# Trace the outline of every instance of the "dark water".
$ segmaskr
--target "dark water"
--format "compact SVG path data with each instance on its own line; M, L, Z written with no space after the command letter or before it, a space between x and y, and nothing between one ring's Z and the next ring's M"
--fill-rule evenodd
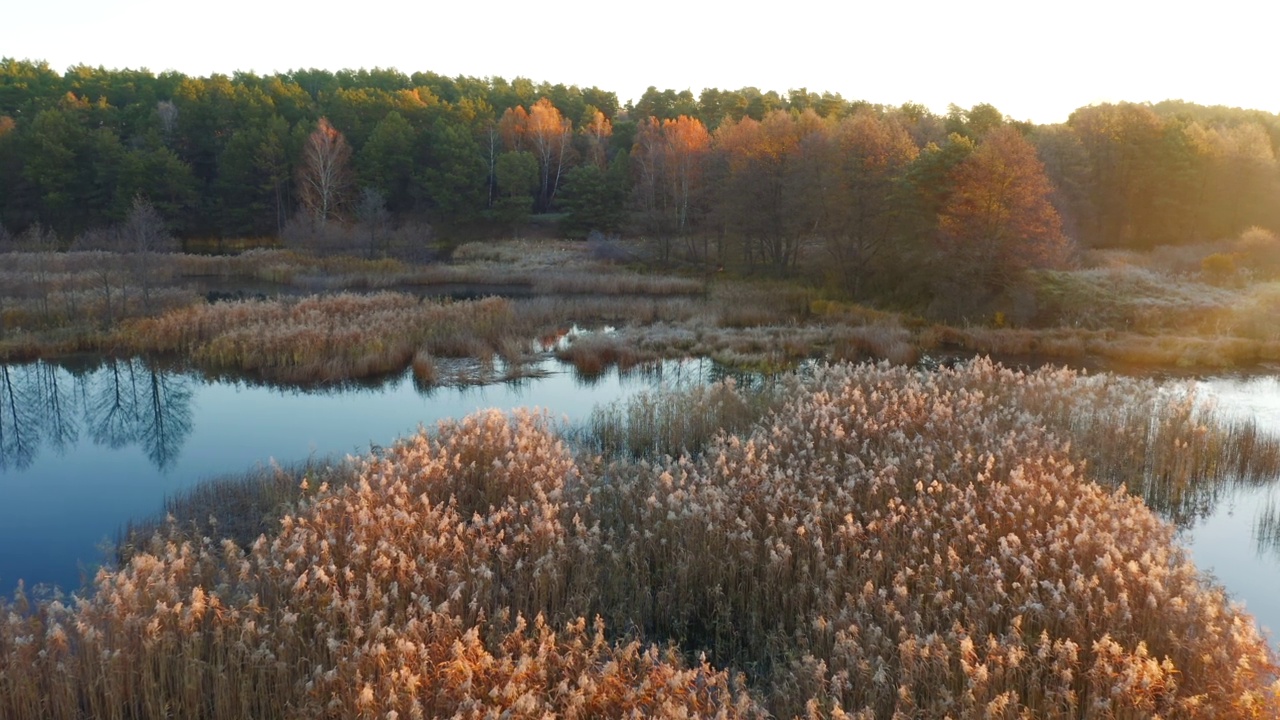
M361 454L441 419L458 418L484 408L538 407L569 421L584 419L596 404L604 404L659 383L704 380L713 371L708 361L669 363L652 372L581 379L555 359L543 362L544 377L482 387L417 389L408 373L370 387L317 391L280 389L240 382L210 381L191 374L165 371L137 360L96 362L79 368L47 364L0 365L0 593L9 593L21 578L29 585L49 583L73 590L104 558L103 549L125 522L159 513L163 499L208 477L240 472L275 459L283 463L334 455Z

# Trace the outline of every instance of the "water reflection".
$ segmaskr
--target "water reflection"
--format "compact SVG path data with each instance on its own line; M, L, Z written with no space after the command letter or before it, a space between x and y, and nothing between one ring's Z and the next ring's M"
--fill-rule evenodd
M1254 540L1260 554L1268 555L1280 561L1280 507L1273 496L1259 511L1254 530Z
M145 360L104 359L93 367L70 370L45 362L17 365L0 365L0 471L21 471L33 465L43 447L60 454L79 442L82 431L96 445L117 449L135 445L141 448L153 465L163 473L172 468L192 428L193 379L186 375L169 372Z
M412 370L372 381L317 388L271 386L242 379L201 377L141 361L108 361L84 357L56 364L0 365L0 463L0 593L11 591L18 579L75 588L103 557L101 550L128 521L152 516L163 508L163 500L209 477L238 473L276 461L284 464L364 453L444 418L460 418L485 408L535 407L571 424L585 420L594 406L614 402L658 383L670 385L706 381L713 365L710 361L667 362L622 373L610 370L588 387L575 380L571 367L549 358L519 369L524 378L484 386L415 385ZM451 369L441 362L442 382L473 377L499 381L513 370L500 363Z

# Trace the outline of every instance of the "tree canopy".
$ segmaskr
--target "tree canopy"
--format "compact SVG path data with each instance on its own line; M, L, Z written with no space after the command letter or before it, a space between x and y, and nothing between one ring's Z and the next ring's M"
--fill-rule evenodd
M612 91L514 78L480 78L383 69L192 76L76 66L58 74L45 63L0 58L0 224L12 238L39 224L67 248L80 233L124 222L135 197L144 197L179 238L278 236L298 214L355 223L355 200L375 190L392 224L416 223L502 234L532 214L562 215L566 234L629 233L654 240L659 262L738 263L751 272L817 272L835 289L855 297L883 292L909 280L906 269L930 264L980 274L985 287L1002 287L1023 270L1062 258L1070 246L1138 249L1232 237L1253 226L1280 232L1280 115L1178 102L1106 104L1081 108L1065 124L1044 126L1015 122L987 103L936 115L920 105L880 106L801 88L782 93L754 88L687 90L650 88L634 103L621 104ZM966 253L1000 262L960 263Z

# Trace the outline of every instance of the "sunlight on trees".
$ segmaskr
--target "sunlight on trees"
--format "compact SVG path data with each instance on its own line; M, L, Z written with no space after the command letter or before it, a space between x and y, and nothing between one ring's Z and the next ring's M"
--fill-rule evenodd
M350 168L351 150L342 134L329 123L328 119L322 117L317 123L316 128L307 138L298 172L298 194L303 207L316 225L322 227L331 220L338 219L346 204L352 181Z
M1006 290L1026 269L1061 267L1071 252L1070 242L1062 235L1060 220L1050 201L1051 187L1033 147L1016 129L1006 126L989 132L977 148L952 171L953 190L939 213L939 248L954 280L966 284L974 284L991 294Z

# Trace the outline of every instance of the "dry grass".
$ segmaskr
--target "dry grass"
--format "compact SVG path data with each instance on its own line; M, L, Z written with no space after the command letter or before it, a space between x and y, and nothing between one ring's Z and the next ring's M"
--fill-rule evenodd
M415 355L424 352L443 357L489 357L525 340L508 302L497 298L468 302L435 302L395 293L359 295L345 294L267 301L197 305L126 323L115 335L114 348L119 352L172 354L187 358L208 372L240 372L270 380L288 382L332 382L399 371L410 365Z
M1247 616L1227 606L1222 591L1206 585L1173 543L1172 530L1136 500L1087 482L1066 442L1078 439L1093 464L1171 484L1206 471L1221 448L1194 443L1200 435L1220 436L1213 428L1185 422L1187 403L1159 409L1154 429L1143 416L1080 412L1101 399L1116 407L1149 395L1145 386L1093 381L1062 370L1023 375L978 362L961 370L923 375L898 367L826 370L745 438L725 437L699 457L614 466L594 505L607 518L606 542L616 549L612 571L618 605L641 602L612 621L645 619L648 631L705 651L717 663L752 669L776 716L800 715L816 705L822 711L929 717L1031 717L1272 716L1278 708L1271 653ZM1088 449L1089 439L1119 437L1118 444ZM712 557L682 548L714 548Z
M559 359L572 363L579 373L586 376L598 376L608 368L616 366L620 371L625 372L638 365L653 362L659 359L657 355L639 348L628 340L609 333L589 333L580 335L564 348L558 349L555 353Z
M1190 564L1172 531L1139 500L1090 481L1135 475L1165 483L1251 472L1275 460L1275 441L1217 425L1188 396L1161 396L1142 383L1049 370L1024 375L977 361L961 369L927 373L889 366L834 366L780 382L756 407L732 384L637 399L632 409L602 411L614 447L641 460L578 459L541 415L484 413L405 440L362 463L354 481L339 487L309 485L296 509L249 546L161 532L117 571L101 571L93 593L71 601L34 604L20 594L0 611L0 717L115 718L724 717L1200 717L1273 718L1280 712L1274 657L1251 620ZM688 425L687 408L709 406L736 434ZM747 673L750 693L723 668ZM658 456L695 443L701 453Z
M1055 326L1035 329L923 328L915 318L818 298L795 284L644 274L596 259L586 243L545 241L474 243L459 249L452 262L418 265L398 261L314 256L283 250L256 249L234 256L157 255L144 257L100 252L9 254L0 259L0 360L29 359L76 351L159 352L167 339L152 344L139 328L161 328L171 336L175 320L204 318L203 290L223 287L286 297L240 307L269 349L259 354L242 335L173 350L205 368L298 382L332 382L402 370L421 351L438 358L502 356L509 364L522 365L531 338L557 327L614 325L620 330L614 345L565 350L587 373L655 358L703 356L740 367L773 372L815 357L842 360L884 359L910 365L924 352L947 347L985 353L1071 359L1094 357L1137 366L1239 367L1280 358L1280 338L1273 320L1280 307L1276 283L1256 283L1230 289L1211 286L1177 270L1172 257L1097 252L1090 269L1037 274L1039 320ZM367 322L313 317L304 324L281 306L337 308L358 303L328 296L396 290L410 297L440 295L468 288L467 292L510 292L511 332L495 337L475 337L468 322L452 317L434 332L421 331L422 311L396 310L394 319L367 303ZM1271 257L1275 239L1256 233L1222 250ZM145 300L138 285L144 275L150 289ZM427 337L417 344L404 340L416 333Z
M201 538L226 538L246 548L261 535L274 533L279 527L280 518L295 507L306 495L302 488L315 488L324 485L335 488L349 484L357 478L358 465L351 460L341 461L311 461L291 466L270 465L253 469L247 473L225 476L204 480L191 489L165 499L163 517L129 524L122 530L114 548L118 565L127 565L139 548L147 548L152 537L159 533L171 541L185 539L199 543Z
M420 349L414 354L411 365L414 381L420 387L429 387L436 384L439 379L439 372L435 362L430 353Z
M959 350L1005 357L1019 356L1073 360L1093 357L1132 367L1229 368L1244 367L1261 362L1280 359L1280 340L1264 340L1227 336L1208 337L1170 334L1156 335L1121 332L1057 328L1044 330L987 328L979 327L960 328L933 326L921 332L915 339L916 346L925 350Z
M640 392L627 401L596 408L577 438L580 446L609 457L627 457L637 459L659 459L665 456L701 453L714 437L723 433L731 434L745 431L776 406L784 395L773 392L781 386L771 384L744 393L733 379L707 385L697 384L690 387L662 387L654 391Z

